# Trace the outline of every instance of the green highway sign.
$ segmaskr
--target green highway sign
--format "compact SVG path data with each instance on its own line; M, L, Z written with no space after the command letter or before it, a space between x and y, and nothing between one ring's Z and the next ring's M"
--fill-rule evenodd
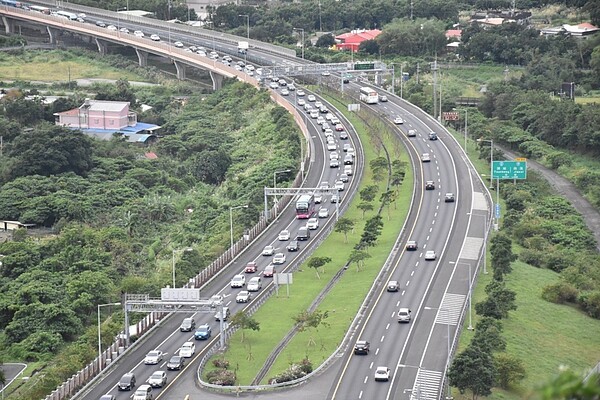
M492 170L492 179L527 179L527 163L524 161L493 161Z
M375 67L374 63L355 63L354 66L354 70L371 70L375 69Z

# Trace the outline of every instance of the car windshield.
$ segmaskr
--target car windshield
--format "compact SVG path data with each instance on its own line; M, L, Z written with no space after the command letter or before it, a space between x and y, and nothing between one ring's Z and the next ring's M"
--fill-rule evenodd
M208 330L208 326L200 326L197 330L198 333L206 333Z

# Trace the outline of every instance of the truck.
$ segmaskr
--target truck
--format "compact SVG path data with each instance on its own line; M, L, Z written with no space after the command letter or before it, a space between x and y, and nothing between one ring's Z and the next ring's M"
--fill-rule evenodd
M249 43L246 41L241 41L239 42L238 43L238 53L241 54L246 54L248 50L249 46Z

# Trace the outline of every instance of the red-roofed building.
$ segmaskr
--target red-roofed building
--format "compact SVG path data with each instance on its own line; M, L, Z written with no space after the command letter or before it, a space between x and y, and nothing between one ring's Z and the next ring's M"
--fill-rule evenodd
M462 31L461 29L450 29L445 32L445 35L447 39L455 39L459 40L461 39Z
M339 50L349 50L355 52L357 52L361 43L366 40L371 40L377 37L381 32L381 31L377 29L371 30L356 30L336 36L335 38L336 42L336 48Z

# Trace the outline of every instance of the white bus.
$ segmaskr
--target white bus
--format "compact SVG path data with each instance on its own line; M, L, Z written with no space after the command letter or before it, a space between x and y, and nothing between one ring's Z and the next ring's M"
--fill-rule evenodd
M33 5L29 7L30 10L43 13L49 15L51 11L50 10L49 8L41 6L37 6Z
M360 100L368 104L377 104L379 100L379 97L377 92L373 89L369 87L361 87L360 90Z
M65 11L57 11L56 14L58 16L66 18L70 20L77 20L78 18L77 14Z

